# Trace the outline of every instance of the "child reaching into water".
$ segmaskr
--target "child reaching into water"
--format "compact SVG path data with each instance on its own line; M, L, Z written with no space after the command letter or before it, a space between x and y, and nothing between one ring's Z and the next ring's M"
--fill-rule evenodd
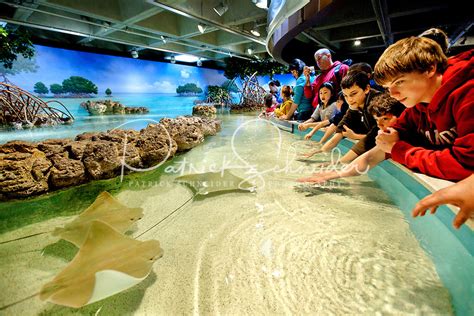
M335 103L335 108L333 113L331 117L322 121L317 123L309 133L305 135L305 139L308 140L320 129L324 127L329 126L326 131L323 137L317 144L320 145L331 136L336 130L337 124L341 121L347 110L348 106L344 99L343 93L341 91L338 95L337 101Z
M333 115L336 108L336 103L332 101L335 99L334 88L334 83L330 82L324 82L321 86L318 93L320 102L311 116L311 118L305 122L299 125L298 128L301 131L314 127L318 126L320 122L328 121Z
M275 109L275 115L279 118L285 115L287 115L292 105L292 97L291 99L292 90L290 86L284 85L281 90L281 94L283 98L283 102L280 106L279 108Z
M323 170L315 174L312 177L297 179L301 182L310 182L321 183L336 178L356 176L364 173L372 166L385 158L385 153L376 147L362 154L358 154L360 149L355 146L344 156L337 161L341 163L347 163L352 160L354 156L359 158L354 160L351 164L347 165L341 170L336 170L333 168L327 168L331 170ZM395 124L397 120L405 109L404 105L399 102L385 93L373 98L369 104L368 111L374 118L377 123L378 129L382 131L386 130Z
M308 158L317 153L324 152L329 152L345 137L359 141L355 146L362 150L361 154L371 148L375 145L375 138L377 131L377 125L374 119L367 111L368 105L373 97L381 93L370 88L368 75L364 72L349 72L343 79L341 84L344 97L349 106L349 109L337 126L335 135L319 149L311 151L303 156Z

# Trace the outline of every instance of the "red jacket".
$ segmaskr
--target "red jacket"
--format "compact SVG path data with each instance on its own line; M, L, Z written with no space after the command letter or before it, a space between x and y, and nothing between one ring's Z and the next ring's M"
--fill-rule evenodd
M319 88L324 82L331 81L335 84L335 92L336 96L340 89L340 82L347 73L350 66L343 64L339 61L335 61L331 67L317 76L310 86L304 86L304 93L306 98L312 100L312 104L313 108L317 107L319 103ZM335 70L339 68L338 72L336 79Z
M443 74L441 85L435 93L429 104L418 104L414 107L406 109L393 127L399 131L400 139L393 147L391 153L394 160L410 168L431 176L454 181L459 181L471 175L474 171L474 49L448 59L448 67Z

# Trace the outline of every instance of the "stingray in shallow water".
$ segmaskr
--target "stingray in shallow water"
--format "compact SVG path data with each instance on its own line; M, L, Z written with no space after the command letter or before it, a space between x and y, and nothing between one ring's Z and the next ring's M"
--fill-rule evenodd
M52 233L53 236L58 236L80 247L84 241L89 228L92 221L98 220L107 224L120 233L125 233L132 224L143 217L143 208L131 208L122 204L109 193L105 191L100 194L92 204L72 221L61 228L56 228Z
M84 242L73 260L50 282L44 285L40 292L40 299L60 305L78 308L121 292L137 284L146 278L150 272L154 262L164 254L157 240L140 241L132 239L121 234L108 225L100 221L91 221L88 232Z
M125 233L130 227L134 223L143 217L143 208L131 208L126 206L121 203L109 193L105 191L100 193L94 202L71 222L61 227L56 228L52 231L42 232L2 242L0 244L3 244L48 233L52 233L53 236L57 236L72 243L78 247L80 247L84 241L91 222L95 220L101 221L109 225L120 233Z
M210 193L214 193L230 191L254 191L255 187L254 185L242 178L235 175L226 169L222 172L211 172L194 174L190 174L178 177L175 181L189 185L196 195L206 195Z

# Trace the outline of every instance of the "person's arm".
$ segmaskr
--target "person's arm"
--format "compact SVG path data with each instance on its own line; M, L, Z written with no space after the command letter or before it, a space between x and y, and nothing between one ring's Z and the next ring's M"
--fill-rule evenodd
M325 143L335 132L337 128L337 126L333 124L331 124L326 130L323 136L318 143L321 144Z
M310 177L297 179L297 181L301 182L305 182L322 183L329 180L344 177L350 177L368 173L367 172L379 163L385 159L385 152L375 147L367 152L360 156L351 163L345 166L340 170L332 170L319 172L314 174Z
M345 164L349 163L358 157L359 157L359 154L358 154L352 150L349 150L346 154L339 159L339 162Z
M453 226L458 229L464 223L469 219L474 219L474 193L474 174L471 174L470 176L463 180L431 194L421 200L417 203L412 211L412 217L424 216L429 209L431 214L434 214L439 206L443 204L451 204L460 208L453 222Z
M327 126L329 123L329 121L327 120L324 121L315 123L310 123L310 125L313 125L313 129L307 134L305 135L305 139L307 140L311 139L311 138L317 131L323 127Z
M285 120L290 120L292 117L297 108L298 105L293 102L291 105L291 106L286 115L284 115L280 116L280 119Z
M310 76L310 71L309 67L305 66L303 71L303 75L304 73L306 79L304 87L304 94L307 99L312 100L313 100L314 95L313 90L311 85Z
M321 149L322 152L327 152L331 151L334 147L336 147L339 142L343 139L343 137L342 133L337 133L326 143L325 143Z

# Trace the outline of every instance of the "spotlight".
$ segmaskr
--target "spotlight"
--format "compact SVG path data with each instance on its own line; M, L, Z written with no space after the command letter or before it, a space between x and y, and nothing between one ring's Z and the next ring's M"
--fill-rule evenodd
M268 7L267 3L269 2L266 0L252 0L253 3L258 7L263 9L267 9Z
M138 51L136 49L132 49L131 52L131 56L136 59L137 58L139 57Z
M354 46L360 46L361 45L361 41L359 40L355 40L354 42Z
M199 67L202 66L202 62L200 57L197 62L197 66Z
M461 40L463 41L459 41L461 42L458 44L463 45L466 43L467 37L468 36L463 36L465 37Z
M164 44L166 44L167 40L166 42L166 37L165 37L162 35L160 36L162 41L163 41Z
M207 27L205 24L201 23L199 23L198 26L197 26L200 33L204 33Z
M253 27L250 31L254 36L259 37L260 37L260 32L258 30L258 26L256 22L255 22Z
M247 49L247 53L250 55L252 55L253 51L253 48L252 47L248 47Z
M173 65L174 64L176 63L176 59L174 55L172 57L171 55L170 61Z
M227 13L228 7L224 2L220 2L217 6L213 8L216 13L220 16L222 16L226 11Z

